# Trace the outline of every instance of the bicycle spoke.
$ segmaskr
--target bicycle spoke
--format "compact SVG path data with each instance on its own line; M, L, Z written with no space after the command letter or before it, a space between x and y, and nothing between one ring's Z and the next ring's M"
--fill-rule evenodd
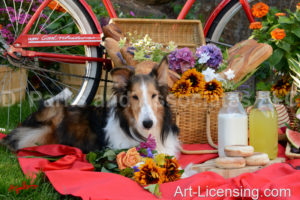
M33 71L33 72L37 77L39 80L44 86L49 93L53 96L53 94L49 89L42 79Z
M26 88L26 93L29 99L29 103L30 113L32 113L31 104L34 105L35 109L37 109L36 105L35 104L35 103L31 97L30 92L29 94L29 90L30 89Z
M54 23L68 13L66 12L62 14L57 18L45 27L43 28L45 29L50 26Z
M9 106L8 104L7 111L8 111L7 118L7 129L9 129L10 114L10 104ZM11 72L10 70L10 74L9 87L9 92L11 91ZM7 97L8 101L8 103L9 105L9 93L8 94L8 99Z
M20 96L19 94L20 98L20 107L19 114L20 112L19 119L20 119L19 122L23 121L22 120L22 85L23 77L21 73L21 69L19 69L20 74L19 72L21 78L20 79Z
M50 33L48 34L52 34L56 33L56 32L66 28L67 27L73 24L74 24L73 20L72 22L54 31L53 31Z
M36 95L37 93L40 98L41 99L43 99L41 95L40 96L40 92L38 92L29 80L27 81L29 84L33 89L36 93Z
M38 25L42 15L43 11L42 11L39 16L37 21L35 25L35 27L32 33L33 34L35 34L35 31ZM37 34L39 34L38 32Z
M29 10L30 12L33 2L33 0L31 0L30 4L25 16L25 18L26 20L29 14ZM23 23L20 29L20 31L22 31L25 24L26 23ZM19 32L18 34L20 34Z
M18 13L17 24L19 24L20 17L22 9L21 10L23 3L23 2L22 0L18 11ZM19 26L17 26L17 27L18 27ZM18 31L17 32L18 34Z
M11 22L11 24L16 35L16 30L15 27L12 21L11 16L10 16L9 10L8 8L5 0L3 0L6 9L6 11ZM17 36L15 35L15 36ZM15 38L16 38L16 37Z
M75 88L71 86L57 80L53 79L48 76L46 76L37 72L35 72L41 76L53 81L68 88L70 88L74 90L79 91L79 89L77 88Z
M16 32L18 32L18 20L16 19L18 19L17 15L16 4L15 6L15 1L13 0L13 4L14 8L15 19L16 21L15 20L16 24ZM16 39L16 34L15 37Z
M47 18L43 25L42 24L40 31L36 34L40 34L42 30L45 30L44 27L49 20L53 13L57 8L59 4L57 3L55 7Z

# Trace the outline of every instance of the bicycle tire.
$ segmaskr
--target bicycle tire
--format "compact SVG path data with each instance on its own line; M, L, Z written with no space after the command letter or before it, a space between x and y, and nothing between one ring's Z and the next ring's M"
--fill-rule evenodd
M93 71L92 73L88 75L86 74L84 75L93 78L88 80L88 85L84 91L83 92L84 94L80 97L78 97L70 104L75 105L79 105L90 104L94 98L94 97L96 93L100 82L100 78L102 74L102 69L103 63L97 62L92 62L92 64L91 68ZM58 1L62 3L65 2L71 3L71 2L76 4L77 8L79 8L78 12L82 12L82 13L85 17L85 19L89 25L91 29L91 30L90 34L94 34L98 33L96 26L93 22L92 18L91 17L80 2L79 1L59 0ZM103 55L103 50L99 47L91 47L89 48L94 48L93 52L97 54L92 55L90 56L97 57L102 57ZM73 8L76 9L76 7Z
M220 40L221 35L222 35L227 24L229 23L236 13L237 13L242 9L242 5L241 5L239 0L232 0L226 5L216 17L212 23L207 33L207 38L212 41L219 42ZM253 2L255 0L248 0L249 3Z
M79 105L90 104L93 100L98 88L102 72L102 67L103 63L97 62L87 62L83 68L83 77L76 78L80 81L74 96L71 102L68 102L72 105ZM99 33L96 25L87 11L79 1L61 0L56 0L59 4L66 12L68 16L71 16L72 26L76 27L80 34L97 34ZM66 84L62 85L57 81L61 81L62 75L55 75L48 72L35 71L34 69L27 69L27 76L29 76L29 72L37 74L44 80L49 79L49 80L42 83L47 87L47 83L53 82L60 86L61 90L69 86ZM2 123L0 127L4 128L8 131L17 125L15 118L19 118L18 113L13 113L18 111L17 108L10 112L11 103L7 108L7 126L6 121ZM78 46L83 50L82 55L93 57L102 57L103 53L102 48L94 46L82 46ZM20 106L19 116L20 114L20 119L18 123L22 121L32 112L37 109L38 101L35 101L35 108L28 111L28 108L23 108L23 102L21 100L21 91L20 93L20 104L14 104L13 107ZM40 32L38 19L32 27L34 33L39 35ZM30 83L27 80L25 96L29 96L29 87L34 89L34 83ZM0 81L3 82L8 81L12 82L11 74L8 74L6 78ZM15 33L17 37L24 27L20 25L20 30L17 29ZM1 114L0 118L6 120L3 116L3 111L7 107L1 107ZM33 100L27 99L26 105L30 105ZM69 74L75 74L74 69L70 68ZM60 92L55 90L53 94L57 96ZM27 109L26 115L23 115L23 110L20 109ZM49 19L52 14L52 10L48 13ZM15 10L16 14L19 8L17 4ZM2 100L2 91L0 91L1 102ZM46 14L46 10L40 14ZM54 34L62 34L61 31ZM69 46L62 46L63 48L67 48ZM9 82L9 91L11 84ZM48 98L44 98L40 100L45 100ZM36 27L37 29L37 33L35 33ZM15 98L19 98L18 94ZM29 9L32 9L30 4ZM53 79L54 76L58 79ZM10 23L14 25L13 21ZM61 26L56 29L62 28ZM24 9L24 12L28 8ZM48 86L50 89L54 89ZM28 2L33 2L33 0ZM2 84L1 86L3 90Z

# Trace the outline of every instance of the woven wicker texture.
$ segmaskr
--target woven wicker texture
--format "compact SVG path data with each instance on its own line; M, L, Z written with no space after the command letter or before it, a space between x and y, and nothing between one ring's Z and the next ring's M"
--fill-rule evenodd
M173 115L173 119L175 123L179 126L180 130L180 139L183 143L188 144L199 143L203 144L208 143L207 137L206 132L207 134L207 120L206 118L208 110L210 110L210 130L212 139L214 143L217 143L218 135L218 113L222 106L222 100L216 101L209 103L205 100L200 97L200 95L195 94L188 97L177 98L173 95L169 95L168 101L170 105Z
M197 47L201 46L201 45L205 44L205 40L201 23L199 20L177 20L163 19L165 20L157 19L137 19L117 18L111 20L111 23L115 23L122 31L125 34L129 32L132 33L136 33L141 36L148 34L153 41L167 46L171 40L180 48L184 47L188 47L195 52Z

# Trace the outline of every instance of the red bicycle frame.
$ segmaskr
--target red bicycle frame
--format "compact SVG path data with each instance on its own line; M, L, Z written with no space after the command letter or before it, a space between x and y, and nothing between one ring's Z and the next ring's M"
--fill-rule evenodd
M35 35L27 34L34 23L42 11L52 0L46 0L42 2L42 3L25 27L23 31L14 43L10 47L8 54L16 58L15 53L19 53L23 56L32 58L37 57L41 60L52 60L57 62L78 63L84 63L87 61L92 61L110 63L110 60L103 58L81 56L71 55L52 53L40 52L25 50L22 48L31 47L38 47L61 46L72 46L81 45L94 46L98 46L102 43L101 36L102 30L97 18L93 12L90 6L83 0L79 0L80 2L91 17L93 21L96 26L98 33L96 34L52 34L48 35L44 34ZM231 0L222 0L214 10L208 19L205 25L204 30L204 34L206 35L212 23L216 17L221 11ZM254 22L254 18L253 18L249 4L247 0L239 0L250 22ZM190 9L195 0L187 0L187 1L179 15L177 19L184 19L186 15ZM111 18L116 18L117 16L112 4L109 0L102 0Z
M44 0L41 4L26 26L23 31L17 39L9 49L8 54L15 57L14 53L19 53L23 56L30 57L39 57L40 60L51 60L59 62L76 63L84 63L87 61L93 61L110 63L110 60L102 58L81 56L52 53L39 52L26 50L22 48L31 47L38 47L61 46L73 46L80 45L95 46L99 46L102 41L101 38L101 34L102 32L101 27L97 19L89 5L83 0L79 0L91 17L97 28L98 34L58 34L44 35L46 34L33 35L27 34L34 23L42 11L52 0Z

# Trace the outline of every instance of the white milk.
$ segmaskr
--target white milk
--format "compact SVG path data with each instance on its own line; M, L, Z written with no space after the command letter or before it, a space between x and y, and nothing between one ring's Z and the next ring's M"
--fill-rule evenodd
M219 114L218 117L218 152L220 157L224 157L225 155L224 151L224 147L228 145L248 145L248 122L247 115L240 114L236 113L232 113L230 114Z

